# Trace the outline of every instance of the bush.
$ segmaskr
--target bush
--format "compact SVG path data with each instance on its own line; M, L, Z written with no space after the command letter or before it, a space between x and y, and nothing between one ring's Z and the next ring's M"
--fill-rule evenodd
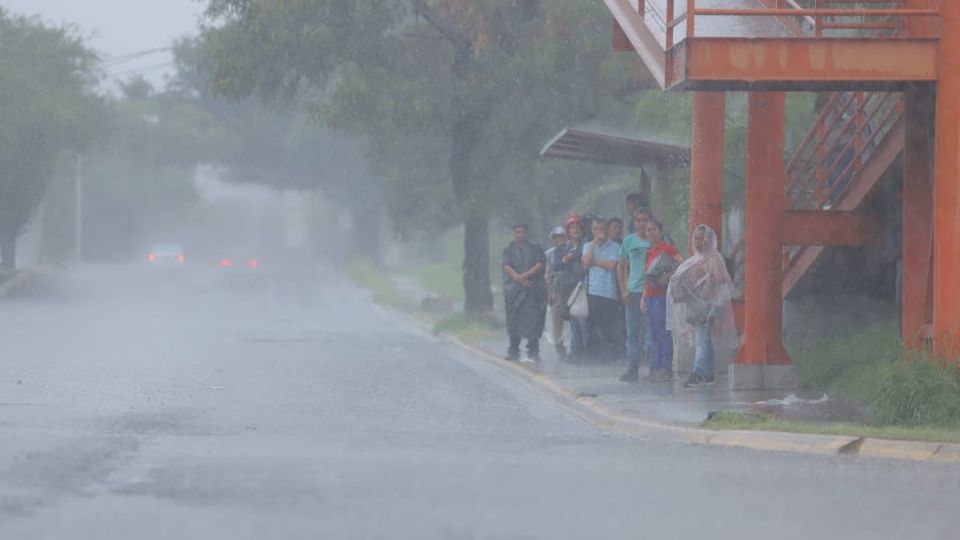
M953 365L938 361L928 355L915 355L891 366L884 373L878 394L872 405L876 421L883 424L960 426L960 369Z

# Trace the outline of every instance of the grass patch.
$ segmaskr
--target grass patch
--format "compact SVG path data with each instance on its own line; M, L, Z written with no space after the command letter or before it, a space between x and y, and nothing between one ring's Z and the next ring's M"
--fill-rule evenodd
M434 325L434 334L446 334L455 336L467 342L477 343L489 337L498 330L498 324L495 318L490 315L463 313L457 313L441 319Z
M451 261L446 261L416 267L409 269L405 273L416 280L424 290L437 294L444 298L462 302L464 298L464 291L462 281L462 272L458 263Z
M897 328L891 325L878 325L845 337L826 341L810 349L798 352L794 357L803 386L820 389L831 394L869 405L875 425L855 429L844 426L844 435L858 429L903 430L901 434L895 433L888 438L904 438L912 436L923 436L924 430L932 430L938 440L946 440L943 434L951 430L955 433L960 432L960 370L926 353L903 353ZM763 429L777 430L777 419L766 419ZM742 428L749 422L744 418L736 418L737 425ZM803 425L791 423L782 423L803 430ZM948 440L957 440L960 435L955 435ZM883 433L870 436L884 437Z
M960 428L960 370L954 365L943 362L927 354L914 354L886 369L877 395L872 402L872 408L876 419L879 423L903 425L933 425Z
M372 292L374 301L378 303L394 306L402 306L404 299L388 277L380 270L375 267L371 262L362 259L358 259L351 262L348 266L347 270L348 274L356 283Z
M823 424L787 421L771 416L755 413L748 413L728 411L713 412L701 426L710 429L784 432L867 437L894 440L909 440L929 442L960 442L960 430L951 429L946 427L926 426L905 427L901 426L875 426L837 423Z
M864 403L872 403L877 396L889 369L901 359L901 345L898 339L896 326L878 325L844 337L825 341L809 349L799 351L792 355L804 387L815 388Z

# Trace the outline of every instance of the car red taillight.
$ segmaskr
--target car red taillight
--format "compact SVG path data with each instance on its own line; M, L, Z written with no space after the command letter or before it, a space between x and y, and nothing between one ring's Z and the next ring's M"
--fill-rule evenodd
M250 259L248 262L248 266L253 269L255 269L259 268L260 264L259 260L257 259Z
M225 258L221 260L220 265L221 267L226 268L232 266L233 262L231 259Z
M180 263L184 263L185 261L185 255L181 254L180 253L177 257L178 262Z
M152 263L152 262L156 262L157 256L156 258L156 254L152 253L151 252L148 256L148 261Z

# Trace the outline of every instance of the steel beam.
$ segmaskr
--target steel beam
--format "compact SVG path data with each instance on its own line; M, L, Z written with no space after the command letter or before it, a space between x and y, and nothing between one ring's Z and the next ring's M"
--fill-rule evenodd
M937 93L935 189L934 187L934 287L933 326L935 351L942 357L960 360L960 98L960 1L948 0L941 3L942 37L940 41L940 77Z
M689 230L692 231L701 224L707 224L717 232L719 246L723 245L720 236L722 231L724 183L724 146L726 111L725 94L720 92L712 93L697 92L693 97L691 148L691 182Z
M743 343L736 359L736 365L770 366L790 364L790 359L782 344L782 325L783 321L781 288L782 256L781 240L783 236L785 168L784 151L785 119L785 94L753 92L748 97L748 119L746 207L745 324Z
M667 52L665 87L692 90L741 90L756 89L807 90L834 86L846 90L879 88L896 88L908 82L934 82L939 77L937 39L772 38L698 37L685 40Z
M935 93L932 85L911 88L907 93L905 118L906 130L903 172L902 203L902 310L901 316L903 341L906 348L918 348L924 344L924 329L932 320L932 294L931 281L933 230L933 147L935 112Z

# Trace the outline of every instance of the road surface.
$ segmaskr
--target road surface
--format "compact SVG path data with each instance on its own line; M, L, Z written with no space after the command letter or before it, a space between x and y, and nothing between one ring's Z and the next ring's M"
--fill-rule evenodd
M134 267L94 267L43 278L0 307L0 539L381 539L448 539L799 538L959 538L960 470L956 466L716 448L608 434L589 425L499 369L452 348L376 307L366 294L332 272L317 270L290 295L263 290L249 294L196 272L150 272Z

